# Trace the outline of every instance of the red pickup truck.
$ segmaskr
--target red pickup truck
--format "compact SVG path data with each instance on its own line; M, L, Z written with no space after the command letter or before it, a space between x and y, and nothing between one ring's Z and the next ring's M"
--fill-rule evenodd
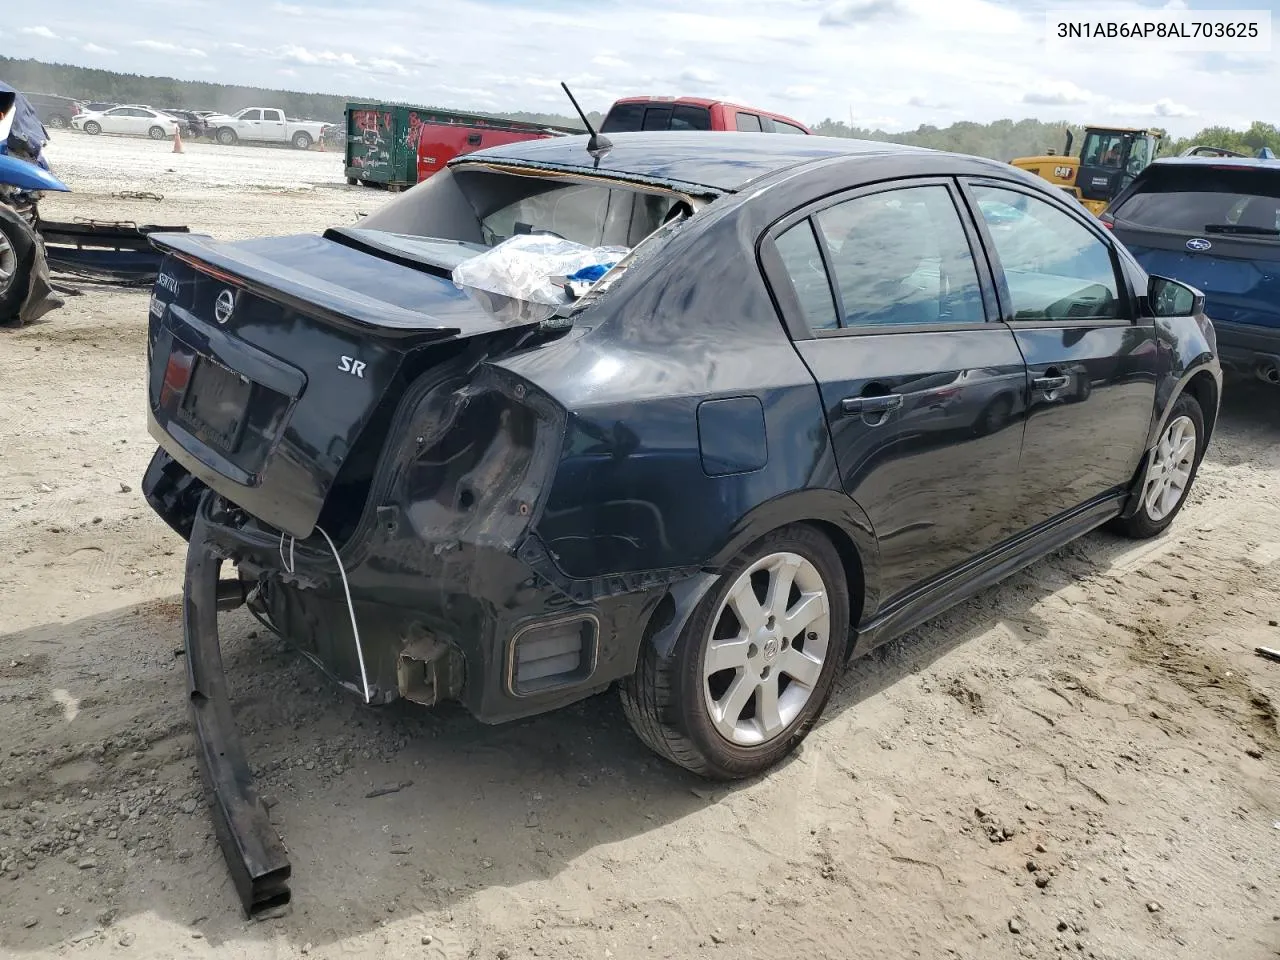
M440 170L455 156L487 148L526 140L560 136L576 131L496 120L468 123L450 123L428 122L421 125L417 143L417 182L421 182Z
M660 130L706 130L811 135L812 131L794 119L783 115L718 100L687 97L631 97L618 99L610 108L600 128L601 133Z

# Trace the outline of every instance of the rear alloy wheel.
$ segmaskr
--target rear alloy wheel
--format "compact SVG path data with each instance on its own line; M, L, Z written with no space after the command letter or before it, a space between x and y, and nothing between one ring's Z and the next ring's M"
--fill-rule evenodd
M311 136L303 130L294 135L292 139L292 144L296 149L303 150L307 150L311 148L313 142Z
M91 135L97 135L101 133L102 129L100 125L95 121L88 121L84 123L83 128L85 133Z
M696 773L715 779L737 779L758 774L777 764L803 740L824 708L843 660L848 638L849 598L843 566L831 542L816 529L797 525L768 535L736 559L693 612L668 657L647 643L635 673L622 687L623 707L635 731L655 752Z
M150 138L158 141L166 138L165 130L159 126L152 126L148 132Z
M1156 536L1168 527L1183 507L1195 479L1204 450L1205 425L1201 408L1193 397L1183 394L1174 404L1167 423L1151 455L1140 495L1140 503L1133 516L1119 520L1113 526L1119 533L1138 539Z
M236 133L233 129L224 127L219 129L216 135L216 139L219 144L226 146L236 145L238 138Z
M69 121L61 115L53 115L49 121L48 126L55 129L64 129L70 126Z

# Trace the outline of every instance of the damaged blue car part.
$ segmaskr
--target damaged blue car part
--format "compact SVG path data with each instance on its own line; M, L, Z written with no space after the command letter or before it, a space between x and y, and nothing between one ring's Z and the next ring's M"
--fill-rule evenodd
M139 226L131 222L59 222L43 220L39 212L39 199L46 192L70 192L71 188L51 171L43 150L49 137L28 100L18 91L0 81L0 324L26 324L63 305L50 278L51 271L86 281L119 285L142 285L154 282L161 258L147 240L152 233L187 231L185 226Z

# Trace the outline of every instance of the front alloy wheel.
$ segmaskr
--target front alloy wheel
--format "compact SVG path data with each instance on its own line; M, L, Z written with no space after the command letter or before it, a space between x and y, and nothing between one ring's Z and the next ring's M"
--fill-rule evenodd
M777 764L805 738L824 708L843 660L848 639L850 606L847 577L839 555L829 538L816 528L799 523L767 534L733 560L690 614L668 652L646 638L634 674L620 686L624 710L635 732L654 752L704 777L725 780L753 776Z
M1153 537L1167 529L1184 505L1194 482L1204 451L1206 433L1203 409L1192 395L1182 394L1174 403L1165 426L1151 454L1136 506L1132 515L1116 519L1110 525L1113 531L1138 540Z
M1156 448L1146 480L1143 496L1143 503L1149 518L1158 522L1169 516L1182 500L1189 485L1196 460L1197 446L1197 432L1194 424L1187 415L1176 417L1168 426Z

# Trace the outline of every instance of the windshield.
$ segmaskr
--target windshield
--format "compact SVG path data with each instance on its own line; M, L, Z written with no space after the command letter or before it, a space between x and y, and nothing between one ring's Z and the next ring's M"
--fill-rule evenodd
M1221 232L1256 236L1262 240L1280 238L1280 167L1269 169L1250 167L1233 168L1194 166L1161 168L1158 164L1149 168L1135 192L1112 212L1115 218L1135 225L1185 234Z

